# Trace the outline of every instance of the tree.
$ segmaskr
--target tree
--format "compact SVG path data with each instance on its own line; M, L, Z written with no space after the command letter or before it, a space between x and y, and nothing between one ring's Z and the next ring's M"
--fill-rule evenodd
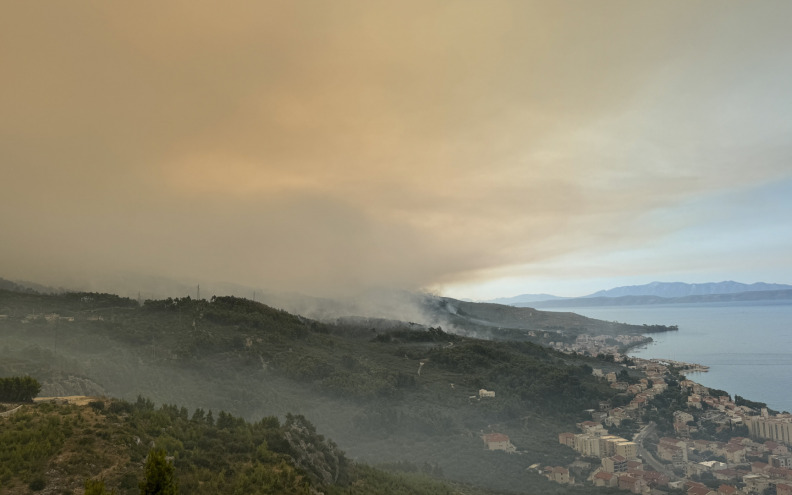
M140 495L178 495L178 489L174 466L166 459L166 452L162 449L152 449L149 453L146 461L145 470L145 479L139 483Z
M32 402L33 397L37 396L40 391L41 387L40 383L35 379L29 376L17 377L0 378L0 401L5 402Z

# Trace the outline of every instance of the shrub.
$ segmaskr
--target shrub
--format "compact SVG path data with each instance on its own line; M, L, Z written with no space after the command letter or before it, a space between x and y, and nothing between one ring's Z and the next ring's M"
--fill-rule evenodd
M28 486L30 490L35 492L43 490L46 486L46 480L41 476L37 476L32 480L31 480Z

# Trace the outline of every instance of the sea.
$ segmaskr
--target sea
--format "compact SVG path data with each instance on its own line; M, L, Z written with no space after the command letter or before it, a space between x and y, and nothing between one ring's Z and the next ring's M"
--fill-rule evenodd
M569 311L597 319L635 324L651 324L678 325L679 331L649 334L655 341L645 346L633 349L628 355L644 358L662 358L705 365L710 369L706 372L688 374L688 378L708 387L728 391L732 397L739 395L747 399L765 403L772 409L779 411L792 411L792 301L775 301L759 302L753 301L742 303L725 303L582 307L558 308L552 311Z

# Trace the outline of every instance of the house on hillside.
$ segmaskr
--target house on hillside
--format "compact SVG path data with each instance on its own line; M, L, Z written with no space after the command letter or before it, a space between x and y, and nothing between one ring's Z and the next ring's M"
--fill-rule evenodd
M570 484L574 483L574 478L570 477L569 470L563 467L559 466L547 466L544 470L545 475L548 480L563 484Z
M738 445L728 445L725 449L724 455L728 463L737 464L741 463L745 461L746 448L742 446Z
M792 456L786 455L782 455L770 454L768 457L768 463L774 467L781 468L792 468Z
M614 474L609 472L603 471L598 471L593 477L593 482L595 486L602 487L616 487L618 484L618 477Z
M616 473L627 472L628 467L626 458L620 455L617 455L609 457L603 458L601 462L603 471L610 473Z
M631 474L621 474L618 479L618 488L622 490L628 490L635 494L641 494L647 486L645 482L642 477L635 476Z
M717 495L716 492L703 485L698 485L692 487L688 489L687 494L690 495Z
M574 448L574 440L575 434L570 432L559 433L559 442L560 444L568 446Z
M718 489L717 494L720 495L743 495L743 493L734 486L732 485L721 484Z
M750 492L762 493L766 489L770 487L771 481L769 476L765 474L761 473L756 473L752 474L746 474L743 478L743 482L745 485L745 491Z
M590 421L585 421L583 422L575 424L579 429L585 433L590 434L599 435L603 435L607 433L601 423Z
M687 447L684 441L669 437L660 438L657 449L657 454L660 459L667 460L679 465L686 463L688 459L687 452Z
M489 450L502 450L511 453L516 452L516 447L510 443L510 440L508 436L500 433L492 433L488 434L485 434L481 437Z

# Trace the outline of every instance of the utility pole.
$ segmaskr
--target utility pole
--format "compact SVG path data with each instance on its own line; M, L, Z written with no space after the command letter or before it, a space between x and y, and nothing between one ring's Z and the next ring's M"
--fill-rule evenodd
M197 287L197 296L196 298L199 302L200 300L200 284L198 284Z

